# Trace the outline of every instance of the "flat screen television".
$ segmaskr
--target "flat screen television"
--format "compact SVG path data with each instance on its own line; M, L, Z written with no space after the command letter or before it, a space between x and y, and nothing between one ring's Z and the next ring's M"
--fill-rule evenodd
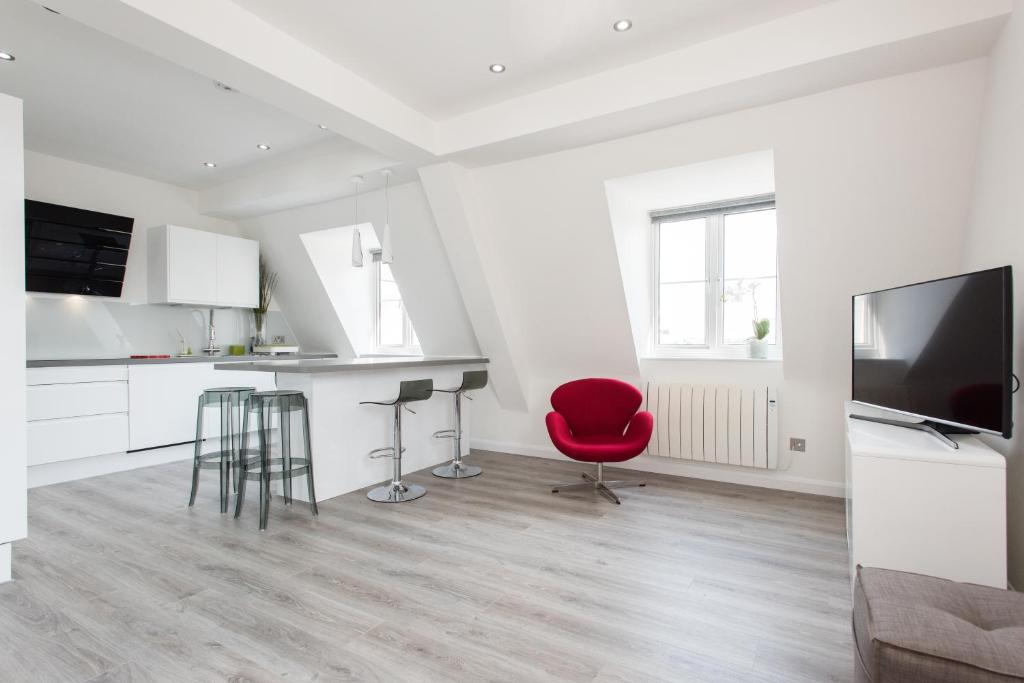
M1010 438L1012 429L1011 396L1013 390L1012 347L1013 318L1011 266L997 268L853 296L852 398L855 402L886 409L920 419L940 433L984 432Z
M31 200L25 201L26 291L116 297L121 296L134 219L120 216Z

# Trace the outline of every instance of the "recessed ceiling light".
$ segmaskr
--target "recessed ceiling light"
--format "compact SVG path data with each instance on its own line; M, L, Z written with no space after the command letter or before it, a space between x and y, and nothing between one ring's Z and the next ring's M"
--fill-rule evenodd
M505 65L498 63L489 65L489 70L493 73L497 74L502 73L506 71Z
M628 19L620 19L613 24L613 29L618 32L624 32L629 30L632 26L632 21Z
M0 51L0 60L12 62L15 61L15 57L9 53Z
M258 143L257 148L264 151L270 150L270 146L265 144L259 144Z
M225 92L232 93L237 92L235 88L223 82L219 81L214 81L214 85L216 88Z
M203 162L203 166L204 166L208 168L214 168L218 165L217 164L213 162Z
M319 129L320 129L327 132L328 128L326 125L322 124L318 124Z

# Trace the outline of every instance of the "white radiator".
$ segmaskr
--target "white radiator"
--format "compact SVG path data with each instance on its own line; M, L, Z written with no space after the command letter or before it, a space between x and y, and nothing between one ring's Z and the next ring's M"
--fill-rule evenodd
M694 385L647 382L645 390L645 408L653 414L655 427L648 449L649 454L665 457L765 469L777 469L778 462L777 400L775 387L765 386Z

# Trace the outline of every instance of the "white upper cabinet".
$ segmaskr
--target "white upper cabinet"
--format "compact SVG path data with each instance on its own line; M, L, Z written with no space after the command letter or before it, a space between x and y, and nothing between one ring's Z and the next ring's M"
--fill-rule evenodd
M259 257L259 242L217 234L217 297L221 305L251 308L258 307Z
M258 271L259 243L255 241L171 225L152 227L148 234L148 286L150 303L185 304L252 308L258 306Z

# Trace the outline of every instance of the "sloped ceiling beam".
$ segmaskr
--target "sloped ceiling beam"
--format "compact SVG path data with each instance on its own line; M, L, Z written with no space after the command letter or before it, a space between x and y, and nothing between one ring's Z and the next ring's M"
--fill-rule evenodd
M477 236L481 231L480 213L474 203L477 195L473 188L471 179L464 169L453 163L443 163L419 169L420 178L446 251L475 334L483 354L490 358L491 383L501 405L506 409L524 411L528 409L528 390L524 356L518 334L510 319L507 308L490 282L477 247Z

